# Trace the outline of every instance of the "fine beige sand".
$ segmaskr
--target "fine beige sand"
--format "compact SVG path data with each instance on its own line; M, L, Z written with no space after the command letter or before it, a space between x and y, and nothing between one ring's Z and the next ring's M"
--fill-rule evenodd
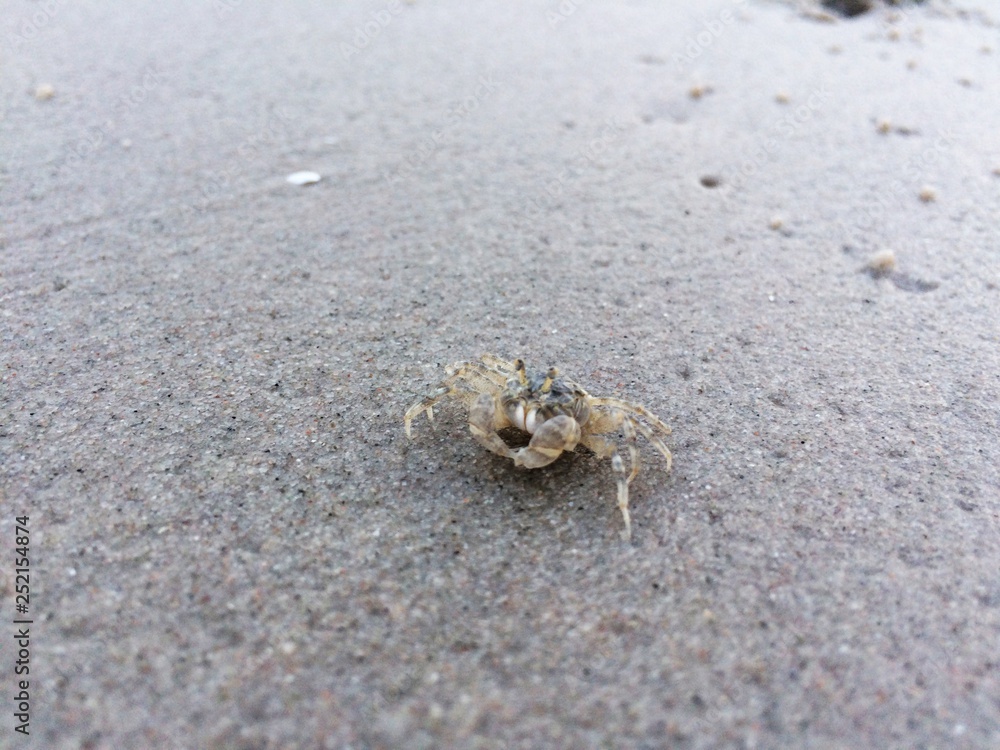
M9 0L0 13L0 554L0 748L353 748L1000 748L1000 11L986 0L910 4L840 19L812 3L553 0L366 2L199 0L116 3ZM533 472L484 450L470 438L462 409L444 404L406 440L402 413L442 378L445 365L488 352L560 369L593 392L643 404L672 426L673 473L647 443L632 491L633 540L623 542L611 463L581 451ZM30 624L30 738L15 732L15 617ZM30 609L15 612L15 518L30 516Z

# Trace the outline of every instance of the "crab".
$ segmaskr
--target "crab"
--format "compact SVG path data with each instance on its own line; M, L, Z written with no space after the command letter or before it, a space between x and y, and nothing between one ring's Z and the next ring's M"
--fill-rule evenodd
M433 408L445 398L459 399L468 409L468 422L473 438L489 451L514 461L515 465L531 469L550 465L562 454L583 446L601 458L609 458L617 479L617 500L624 522L623 538L630 539L629 486L639 471L639 453L635 443L639 433L665 458L667 473L671 469L672 457L663 440L672 430L644 407L613 397L593 397L573 381L559 374L556 368L529 373L523 360L508 361L491 354L485 354L477 361L458 362L446 368L447 376L436 389L410 407L404 415L405 435L412 438L412 422L424 412L433 424ZM532 437L526 447L512 448L498 433L507 428L513 428ZM627 467L616 441L610 435L622 434L629 459Z

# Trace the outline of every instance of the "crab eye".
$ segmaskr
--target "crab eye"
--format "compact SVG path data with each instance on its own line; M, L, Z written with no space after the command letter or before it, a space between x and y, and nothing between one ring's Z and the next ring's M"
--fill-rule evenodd
M526 374L526 367L524 361L521 359L517 359L515 362L515 369L518 374L519 382L523 386L528 384L528 380Z
M547 393L550 391L552 384L558 373L557 369L551 366L547 373L544 381L540 389L542 393Z

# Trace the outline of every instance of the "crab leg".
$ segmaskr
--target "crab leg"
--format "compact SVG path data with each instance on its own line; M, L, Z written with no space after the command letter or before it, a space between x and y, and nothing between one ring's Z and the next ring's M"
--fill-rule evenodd
M488 394L480 394L471 407L469 413L469 426L474 439L487 449L505 458L514 459L514 453L498 434L497 430L510 426L510 422L501 409L497 409L496 399Z
M660 434L667 435L671 434L671 429L654 415L642 407L633 405L615 398L595 398L591 401L595 406L606 408L608 412L591 418L590 423L591 432L602 434L616 430L623 422L629 422L637 430L663 455L667 462L667 472L669 473L672 462L672 455L661 438L649 427L635 417L640 416L653 424Z
M463 382L469 384L466 395L473 395L484 390L490 392L496 391L498 384L502 384L503 380L497 380L500 375L478 362L465 362L457 365L447 378L441 382L438 388L408 409L404 417L404 423L407 436L411 437L411 423L421 414L426 412L429 421L433 423L433 406L447 396L463 393L457 385Z
M625 463L617 446L613 441L592 434L582 437L581 443L600 457L611 459L612 468L617 476L617 501L625 523L624 538L631 539L631 528L630 513L628 509L629 495L629 485L638 473L639 469L639 456L636 444L636 433L630 420L624 420L621 425L626 437L626 443L630 457L631 471L626 470Z
M636 405L614 397L598 397L591 400L592 406L605 406L620 410L626 413L642 417L652 424L662 435L671 435L671 428L664 423L657 417L642 406Z
M429 422L433 423L433 406L443 398L454 391L454 387L449 385L440 387L409 408L405 414L404 419L405 432L408 438L412 437L411 431L411 427L413 420L426 411Z
M473 372L478 376L486 379L495 386L504 387L509 376L491 366L489 363L477 361L470 361L454 365L449 366L448 371L455 374L459 372Z
M617 476L618 502L625 524L625 539L631 539L630 513L628 509L628 496L629 486L640 470L640 455L636 444L637 430L664 454L670 468L670 454L665 445L645 425L620 411L615 409L592 420L588 424L593 430L605 433L620 428L625 435L625 445L628 450L632 470L627 471L621 453L613 441L593 433L582 437L581 443L600 457L611 459L613 469Z
M631 462L631 471L627 473L621 456L616 447L611 457L612 467L618 476L617 482L618 492L618 505L625 524L624 539L631 539L631 526L630 513L628 507L628 500L629 485L638 473L639 469L638 451L635 444L636 436L632 420L626 418L622 423Z
M503 359L495 355L488 353L484 353L481 357L482 362L488 366L497 370L505 376L505 379L515 374L516 370L515 363Z
M669 450L660 438L655 435L649 428L634 418L626 417L625 424L629 424L635 427L664 457L666 461L666 472L670 473L672 465L672 455Z

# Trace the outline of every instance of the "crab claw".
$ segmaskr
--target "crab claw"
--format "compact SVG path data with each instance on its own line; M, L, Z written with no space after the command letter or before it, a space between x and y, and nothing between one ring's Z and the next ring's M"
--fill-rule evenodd
M560 415L548 420L536 429L528 446L515 451L514 460L516 465L528 468L538 468L552 463L565 451L573 451L581 437L581 428L574 418L564 415Z

